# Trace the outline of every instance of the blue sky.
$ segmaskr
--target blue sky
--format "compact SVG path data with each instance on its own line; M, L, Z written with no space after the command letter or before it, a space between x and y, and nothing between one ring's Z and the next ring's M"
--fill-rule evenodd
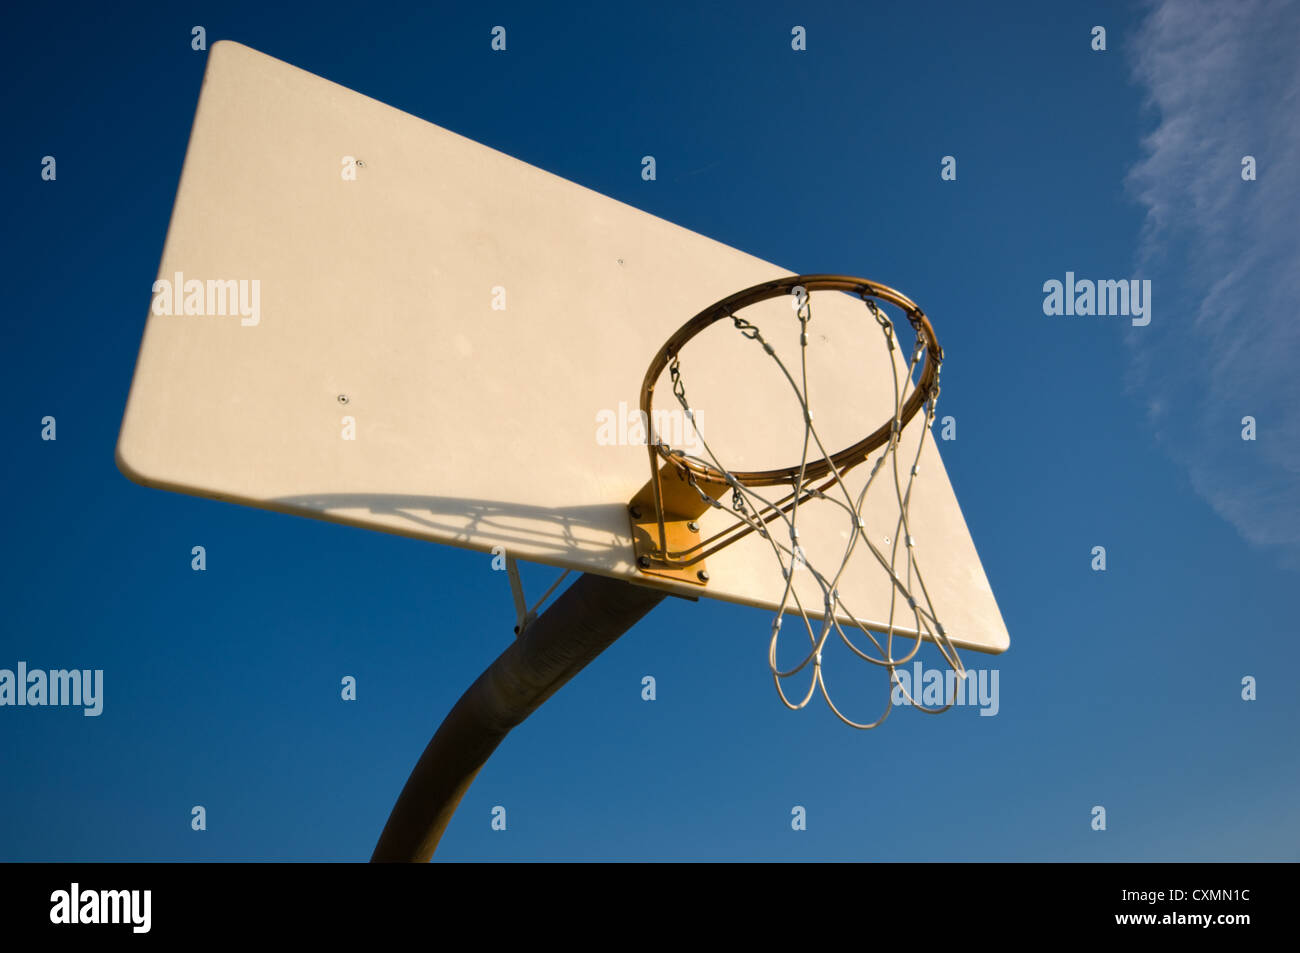
M206 58L189 47L191 26L247 45L793 271L863 274L914 294L937 323L946 351L941 412L958 418L958 439L940 447L1013 640L1006 655L964 659L999 674L999 713L895 711L879 731L850 732L819 704L794 714L779 705L767 672L767 612L669 599L511 735L477 778L445 836L438 859L1289 860L1300 854L1294 589L1300 569L1300 395L1295 377L1297 262L1297 6L1254 1L1225 19L1214 4L746 4L711 8L503 5L313 5L310 14L241 4L13 11L1 68L5 88L8 309L2 354L9 395L0 667L104 669L105 712L0 706L0 860L365 859L427 738L462 691L510 641L513 612L506 582L481 554L140 488L116 471L113 452ZM1044 315L1043 283L1066 275L1152 280L1153 321ZM489 29L508 27L508 53L491 53ZM358 678L358 701L338 699L343 674ZM807 27L808 51L790 51L792 25ZM641 181L639 159L657 156L658 180ZM539 592L552 572L528 567L524 582ZM194 544L208 549L207 572L189 569ZM492 806L507 807L508 831L490 829ZM957 157L957 181L939 179L943 155ZM194 804L207 808L208 830L189 829ZM41 181L43 155L57 156L57 180ZM807 808L807 831L791 830L792 806ZM1090 30L1106 26L1107 51L1091 50ZM1242 181L1242 156L1257 158L1258 179ZM57 417L57 441L40 439L44 416ZM640 699L645 674L657 679L657 701ZM1244 415L1257 418L1257 440L1240 439ZM1258 679L1258 700L1241 700L1244 677ZM1093 806L1106 807L1107 830L1091 829ZM1108 552L1104 574L1089 568L1097 545Z

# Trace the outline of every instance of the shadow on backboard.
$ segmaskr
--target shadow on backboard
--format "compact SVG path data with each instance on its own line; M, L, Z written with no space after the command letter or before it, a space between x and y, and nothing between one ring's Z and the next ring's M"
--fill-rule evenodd
M613 527L626 527L627 509L618 503L554 508L467 498L388 494L343 493L302 495L272 499L264 504L274 509L298 515L484 551L500 545L510 554L533 561L560 561L590 564L593 568L608 567L612 561L631 554L631 541L627 530L615 531Z

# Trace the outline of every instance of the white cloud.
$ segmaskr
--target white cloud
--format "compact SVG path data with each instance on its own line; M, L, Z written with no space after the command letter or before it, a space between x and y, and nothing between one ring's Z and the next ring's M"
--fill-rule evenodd
M1130 384L1148 406L1162 446L1188 468L1192 486L1251 543L1284 548L1287 563L1300 555L1300 258L1300 4L1274 0L1167 0L1154 4L1132 43L1134 78L1144 92L1155 126L1143 142L1144 157L1130 172L1128 185L1147 211L1140 247L1141 276L1152 278L1157 318L1148 328L1133 328L1128 335L1132 360ZM1258 440L1241 441L1241 418L1250 414L1258 421ZM1250 154L1258 161L1257 181L1241 180L1242 158Z

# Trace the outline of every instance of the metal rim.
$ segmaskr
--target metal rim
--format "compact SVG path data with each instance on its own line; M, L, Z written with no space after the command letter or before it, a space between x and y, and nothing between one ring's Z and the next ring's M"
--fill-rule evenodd
M825 274L791 276L773 280L737 292L709 306L687 322L671 336L652 361L643 381L640 405L645 420L650 421L654 389L660 375L685 344L706 328L744 308L764 300L788 295L797 285L808 291L839 291L854 294L863 299L873 298L893 304L903 310L913 328L924 337L926 345L921 377L914 391L903 405L899 428L905 427L930 397L935 386L943 354L928 318L913 301L895 289L859 277ZM879 428L861 440L831 456L806 465L749 472L734 472L731 477L745 486L767 486L793 483L802 472L805 480L817 480L834 470L841 473L865 461L871 453L889 441L893 425L892 415ZM691 461L661 445L653 445L652 452L667 462L712 482L728 482L727 476L714 468Z

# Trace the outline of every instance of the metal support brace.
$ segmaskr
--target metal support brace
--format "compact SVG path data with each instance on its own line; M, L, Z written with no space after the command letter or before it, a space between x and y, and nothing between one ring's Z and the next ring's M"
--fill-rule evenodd
M570 570L565 570L532 607L528 608L516 559L506 555L506 568L510 584L517 617L517 622L514 631L516 637L522 636L527 628L537 619L539 609L569 574Z
M527 627L536 617L535 613L529 613L516 560L511 555L506 555L506 569L510 584L517 617L517 621L514 630L516 637L521 636Z

